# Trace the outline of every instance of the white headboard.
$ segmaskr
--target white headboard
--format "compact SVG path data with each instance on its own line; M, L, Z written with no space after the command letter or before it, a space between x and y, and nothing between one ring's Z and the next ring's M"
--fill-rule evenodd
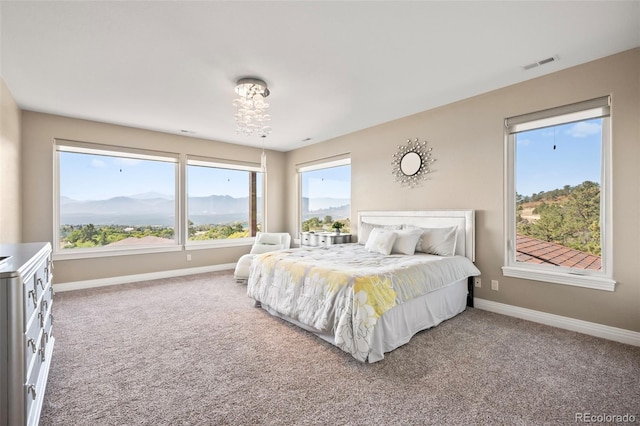
M403 225L403 224L427 228L438 228L456 226L458 227L456 237L456 255L468 257L471 261L475 261L475 214L474 210L426 210L424 211L362 211L358 212L358 227L361 222L384 225Z

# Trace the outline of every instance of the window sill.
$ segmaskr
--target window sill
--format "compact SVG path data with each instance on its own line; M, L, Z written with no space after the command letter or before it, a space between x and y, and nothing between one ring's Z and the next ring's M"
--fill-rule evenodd
M142 247L114 249L81 250L65 251L58 251L53 254L53 260L69 260L95 258L118 256L125 256L145 254L150 254L181 251L183 246L177 245L164 245L162 246L148 246Z
M576 274L534 270L513 266L502 266L503 276L526 279L580 287L608 291L615 291L615 280L605 277L599 277Z
M222 248L233 247L252 246L255 240L255 236L250 238L219 240L215 241L191 242L185 246L177 245L155 246L136 247L115 249L96 249L92 250L86 249L84 250L80 249L65 251L59 251L53 254L53 260L59 260L57 261L107 257L118 256L128 256L146 254L153 254L169 252L200 250Z
M195 242L191 241L186 244L185 249L187 251L191 250L212 249L229 247L233 247L252 246L255 241L255 236L250 238L236 239L231 239L215 240Z

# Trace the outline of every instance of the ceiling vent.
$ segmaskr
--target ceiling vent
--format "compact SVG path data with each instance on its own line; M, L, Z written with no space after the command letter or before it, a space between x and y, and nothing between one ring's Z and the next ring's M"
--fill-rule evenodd
M529 70L549 63L554 62L559 60L558 56L554 56L529 64L524 66L523 69L525 70Z

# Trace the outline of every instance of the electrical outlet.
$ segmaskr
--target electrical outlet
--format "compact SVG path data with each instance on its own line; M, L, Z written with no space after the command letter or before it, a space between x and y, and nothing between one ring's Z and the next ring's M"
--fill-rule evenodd
M475 277L474 280L475 287L480 288L481 288L481 278L479 277Z
M491 280L491 289L497 291L499 290L499 284L498 280Z
M187 254L186 260L189 261L193 260L192 259L191 254Z

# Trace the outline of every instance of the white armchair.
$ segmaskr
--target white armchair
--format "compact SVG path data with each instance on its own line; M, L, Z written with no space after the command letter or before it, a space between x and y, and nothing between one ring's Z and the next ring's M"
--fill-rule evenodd
M250 253L242 256L237 262L234 274L237 283L246 283L248 279L251 263L255 255L268 252L290 248L291 241L291 237L289 233L269 233L257 232L255 242L251 249Z

